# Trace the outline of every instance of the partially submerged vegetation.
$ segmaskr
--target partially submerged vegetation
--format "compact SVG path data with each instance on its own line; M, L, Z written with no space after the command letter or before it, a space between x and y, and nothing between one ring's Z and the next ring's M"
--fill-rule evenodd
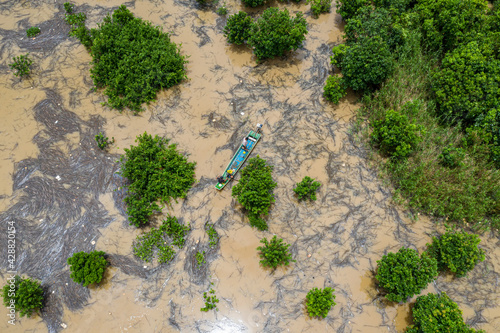
M120 174L130 182L126 187L129 195L125 198L130 223L138 227L148 223L149 216L162 210L157 201L168 205L172 199L184 198L195 181L194 175L195 163L187 161L186 157L176 151L176 144L170 144L168 139L144 133L136 138L137 145L126 149L120 160L122 164Z
M291 261L294 262L291 254L289 250L290 244L284 243L282 239L278 239L276 235L269 241L265 238L264 238L259 241L265 245L257 247L258 252L261 259L260 264L265 267L270 267L273 271L279 266L283 265L288 266Z
M105 270L108 265L108 263L105 257L105 252L101 251L96 251L94 250L89 253L83 252L74 253L71 257L67 259L67 262L70 267L71 275L70 275L74 282L81 284L85 287L92 284L96 284L100 283L104 275Z
M295 188L293 190L297 196L299 200L299 201L308 200L314 201L318 198L316 198L316 193L319 188L321 185L320 183L316 181L312 178L308 176L305 176L302 180L301 182L297 183Z
M30 317L43 308L44 292L39 281L28 277L24 278L18 275L7 278L7 283L2 290L3 303L9 310L11 314L18 312L22 318L25 316ZM8 314L9 318L13 317Z
M10 63L9 66L10 67L14 70L15 70L14 75L17 76L24 77L28 77L30 74L31 70L31 66L33 62L33 60L29 57L29 53L23 55L17 56L13 58L13 63Z
M324 289L314 288L309 291L306 297L306 308L307 312L310 317L318 317L325 318L332 307L337 304L334 301L336 295L333 295L334 289L329 287L325 287Z

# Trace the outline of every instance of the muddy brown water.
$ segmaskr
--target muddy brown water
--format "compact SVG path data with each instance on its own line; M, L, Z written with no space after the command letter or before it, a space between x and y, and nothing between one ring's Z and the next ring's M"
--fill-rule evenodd
M356 97L352 94L335 107L322 100L322 87L329 73L330 48L341 40L342 21L335 12L313 19L306 4L272 4L305 13L310 30L303 47L286 57L257 65L249 49L227 45L222 34L225 18L198 6L195 1L131 1L126 3L133 13L171 31L173 42L182 43L182 53L189 55L188 80L158 96L158 100L138 116L102 108L103 94L91 92L90 56L76 40L68 37L61 1L7 1L0 4L0 153L0 191L2 262L1 283L7 279L7 221L16 223L16 271L41 280L46 292L46 306L39 317L17 319L15 327L7 323L7 308L0 307L0 331L10 332L401 332L411 322L410 305L389 304L378 296L372 273L382 255L406 245L421 251L441 227L423 216L414 224L403 210L393 204L390 188L380 180L362 143L353 135L350 121L357 110ZM192 225L185 249L179 250L173 263L161 265L140 262L132 255L132 242L142 231L128 225L124 213L123 192L115 191L123 181L116 175L119 155L144 131L168 137L197 164L197 181L187 198L163 210ZM258 123L264 123L264 137L254 152L274 165L273 177L277 182L276 201L268 218L270 229L264 233L251 228L229 189L217 193L213 181L226 164L244 134ZM464 279L440 276L425 292L445 291L459 304L467 323L490 332L500 332L499 238L485 233L481 245L487 252L487 259ZM87 289L72 283L65 260L74 252L95 250L107 251L112 265L100 286ZM295 262L273 273L260 267L256 249L260 239L276 234L290 244ZM304 298L311 287L334 287L337 303L325 320L311 319L305 315ZM84 11L92 28L122 1L77 1L77 11ZM298 203L292 192L293 185L308 174L322 183L316 203ZM7 65L15 55L30 52L35 62L31 78L23 81L13 76ZM204 304L202 295L212 284L219 300L218 311L200 312ZM98 151L93 138L100 130L116 140L109 153ZM204 223L214 223L221 238L217 248L209 249ZM197 251L207 250L207 264L197 270L193 256ZM36 25L43 30L34 40L25 37L26 28ZM238 1L227 1L230 14L243 9ZM251 10L253 16L263 10Z

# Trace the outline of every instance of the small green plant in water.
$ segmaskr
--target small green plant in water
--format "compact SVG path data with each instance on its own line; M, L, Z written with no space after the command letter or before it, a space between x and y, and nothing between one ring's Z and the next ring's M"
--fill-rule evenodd
M292 258L292 256L289 250L290 244L284 243L282 239L278 239L276 235L269 241L265 237L259 241L264 244L264 246L260 246L256 249L260 251L259 255L261 259L260 262L264 267L269 267L273 269L273 272L280 265L288 266L291 261L296 262Z
M205 257L205 251L200 252L198 251L195 256L195 257L197 261L198 268L200 268L202 267L205 262L206 264Z
M19 313L21 317L25 316L30 317L39 310L43 308L43 290L39 281L29 278L23 278L17 275L16 276L12 276L6 280L7 284L3 287L2 292L3 302L6 307L13 308Z
M68 2L67 2L63 4L65 10L67 14L72 14L73 12L74 6L75 5Z
M210 310L214 309L218 311L217 307L217 303L219 302L215 294L215 290L212 288L210 288L209 292L204 292L203 296L205 301L205 307L201 308L200 310L204 312L208 312ZM210 284L213 285L213 283Z
M115 142L114 137L110 141L108 137L106 137L100 132L99 134L95 136L95 142L96 140L98 147L102 150L106 150L109 145L114 143Z
M310 199L309 200L315 201L317 199L316 196L316 192L319 188L321 184L312 178L308 176L307 176L303 178L301 182L296 184L296 187L292 190L297 194L299 201Z
M30 27L30 28L26 30L27 36L31 38L36 36L41 32L40 28L36 27Z
M173 240L172 244L177 246L178 248L182 248L185 243L185 238L187 234L191 229L190 224L186 225L183 225L179 223L176 217L172 216L168 216L166 221L165 219L160 229L161 231L166 233Z
M219 240L219 236L216 230L215 229L213 224L207 224L205 229L209 237L209 246L212 247L216 246L218 244Z
M66 260L70 268L71 273L70 277L77 283L82 283L84 287L94 283L96 284L100 283L104 275L105 270L108 265L108 263L104 257L105 253L102 251L94 251L87 253L82 251L74 254L74 255Z
M326 13L330 12L332 0L308 0L307 3L310 4L311 8L311 12L315 18L318 18L321 13Z
M29 57L29 53L26 53L28 54L18 56L13 58L13 63L9 64L9 68L10 66L14 71L15 69L14 75L19 77L29 76L30 72L30 67L33 62Z
M335 290L329 287L322 289L314 288L309 291L306 297L306 309L310 317L320 317L325 318L330 310L332 306L337 305L334 301L336 295L332 295Z
M480 262L485 260L485 254L484 250L479 248L480 238L474 234L469 234L464 231L456 232L449 229L445 233L439 237L433 237L433 240L431 244L427 244L428 248L427 253L437 260L439 270L443 271L447 269L456 274L456 277L463 277L470 271Z
M333 102L334 104L338 104L341 99L346 95L346 87L342 77L335 75L330 75L327 79L324 89L323 94L326 100Z
M226 3L224 2L216 11L217 14L223 16L227 15L228 11L227 6L226 8Z

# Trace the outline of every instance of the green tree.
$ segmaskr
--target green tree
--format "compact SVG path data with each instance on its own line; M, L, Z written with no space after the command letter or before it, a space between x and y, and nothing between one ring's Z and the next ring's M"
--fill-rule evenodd
M333 57L332 55L331 58L331 64L339 69L342 69L342 63L346 52L348 47L346 44L340 44L332 48Z
M413 123L411 123L406 115L393 110L388 110L385 115L385 119L377 121L375 121L373 125L374 129L371 135L371 140L373 144L377 145L384 154L398 158L405 158L411 154L421 140L421 138L417 133L423 131L423 128Z
M105 253L102 251L94 251L87 253L83 251L73 254L73 256L67 259L67 262L70 267L71 275L70 275L74 282L78 283L82 283L84 287L94 283L96 284L100 283L104 275L105 270L108 265L108 263L105 258Z
M39 310L43 308L44 294L43 290L39 281L29 278L23 278L17 275L7 280L7 284L3 287L2 292L3 302L6 307L14 307L15 311L20 313L21 317L25 316L30 317Z
M242 0L245 6L250 7L255 7L260 6L266 3L268 1L266 0Z
M254 23L251 17L246 13L240 10L238 13L229 16L225 27L224 28L223 32L229 43L233 43L239 45L243 44L247 41L250 36L250 32L252 27Z
M332 295L335 290L329 287L322 289L314 288L309 291L306 297L306 309L310 317L320 317L325 318L330 310L332 306L337 305L334 301L336 295Z
M287 9L280 11L278 8L272 7L265 10L261 16L252 27L248 40L248 44L254 49L254 53L258 61L265 59L283 56L287 51L295 50L301 46L307 32L307 23L301 12L298 12L294 18L291 17Z
M359 38L358 41L346 49L342 62L342 72L346 85L357 91L369 91L381 84L392 73L394 66L394 60L388 46L378 35L372 38Z
M463 333L485 332L481 330L479 331L474 330L464 323L461 310L459 309L457 304L451 300L445 292L438 295L432 293L418 297L412 311L413 320L414 324L408 327L406 331L408 333L448 332Z
M407 299L417 294L438 276L437 265L437 261L425 252L419 257L417 251L415 250L402 247L396 254L391 252L381 258L383 259L377 261L378 264L376 278L380 286L387 291L386 297L389 301L398 302L406 302Z
M136 140L139 144L125 149L125 153L121 158L121 176L127 178L130 184L126 185L129 194L125 199L130 223L138 227L147 223L149 217L153 212L162 210L156 201L169 204L171 199L184 198L195 181L195 162L188 162L186 157L176 151L176 144L170 144L168 139L150 135L145 132L143 135L138 136Z
M260 230L267 230L268 227L266 221L260 217L267 215L272 204L275 200L273 190L277 185L273 180L271 174L273 167L267 164L265 160L258 156L249 160L247 166L241 170L241 178L238 183L232 190L232 196L236 198L241 205L247 210L249 218L250 224L256 227Z
M259 241L264 244L264 246L260 246L256 249L259 251L259 255L261 259L260 264L265 267L269 267L273 269L273 272L278 266L282 265L289 266L290 261L294 261L291 254L288 249L290 246L290 244L284 243L282 239L278 239L276 235L269 241L265 238L264 238Z
M456 232L449 230L447 232L439 237L433 237L433 240L431 244L427 244L428 248L427 252L437 260L439 270L443 270L448 269L458 277L463 277L470 271L480 262L485 260L485 254L484 250L479 248L480 238L474 234L469 234L464 231Z
M369 6L370 4L370 0L336 0L336 8L337 13L341 15L343 20L347 21L352 18L356 16L359 9L365 6Z

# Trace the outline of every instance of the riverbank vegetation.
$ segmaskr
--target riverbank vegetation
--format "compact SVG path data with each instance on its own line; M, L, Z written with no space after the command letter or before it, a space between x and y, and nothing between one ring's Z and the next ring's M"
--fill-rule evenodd
M147 224L150 216L155 212L160 212L161 208L157 202L169 204L172 199L185 198L187 192L195 182L195 162L188 162L186 157L178 152L175 144L170 144L168 139L150 135L146 133L137 137L138 145L123 149L126 153L120 158L121 166L120 174L130 182L125 186L129 192L125 200L130 223L138 227Z
M104 275L105 270L108 265L108 263L105 257L105 252L101 251L96 251L94 250L89 253L83 252L74 253L71 257L67 259L67 262L70 267L71 274L70 276L74 282L81 284L85 287L91 284L96 284L100 283Z
M394 184L396 201L444 220L451 220L474 229L500 229L500 112L498 108L500 97L500 45L497 40L499 23L498 6L490 9L480 0L399 1L394 3L385 1L345 1L337 0L338 11L346 22L345 29L346 42L342 47L336 46L333 51L332 64L336 70L341 70L346 86L362 95L363 106L359 112L358 126L376 149L387 159L379 159L381 168Z
M276 235L269 241L265 238L264 238L259 241L265 245L257 247L261 259L260 264L264 267L268 267L272 268L273 272L277 267L281 265L288 266L291 261L294 261L291 254L289 250L290 244L283 242L283 239L278 239Z
M334 301L336 295L333 295L334 289L329 287L325 287L324 289L314 288L310 290L306 296L306 311L310 317L318 317L325 318L332 307L337 304Z
M317 199L316 194L316 193L321 185L320 183L316 181L312 178L308 176L305 176L302 180L301 182L297 183L295 188L293 190L297 196L299 201L308 200L314 201Z
M33 62L33 60L29 57L29 53L26 54L14 57L13 58L13 63L10 63L9 66L11 69L15 70L14 75L22 78L23 77L28 77L30 74L31 70L31 66Z
M39 281L28 277L24 278L18 275L12 277L7 279L7 284L3 287L2 292L3 302L6 307L10 309L14 309L14 311L19 313L21 317L25 316L30 317L43 308L44 292Z

